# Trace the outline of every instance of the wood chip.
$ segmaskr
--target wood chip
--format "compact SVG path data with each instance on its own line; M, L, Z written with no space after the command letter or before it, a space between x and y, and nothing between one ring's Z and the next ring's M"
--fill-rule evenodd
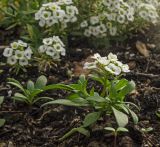
M149 51L144 43L140 41L137 41L136 43L136 47L140 54L141 54L145 57L147 57L145 58L149 57Z

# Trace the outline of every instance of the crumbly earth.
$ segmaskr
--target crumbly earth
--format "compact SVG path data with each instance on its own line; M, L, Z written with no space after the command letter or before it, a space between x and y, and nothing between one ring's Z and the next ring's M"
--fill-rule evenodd
M118 135L117 146L120 147L139 147L143 146L148 147L156 147L160 146L160 118L157 117L156 113L160 107L160 38L158 30L159 26L158 26L151 30L153 31L147 30L144 32L139 33L124 43L114 43L114 40L108 49L98 49L84 48L84 45L79 44L79 48L72 48L69 53L58 66L44 73L37 72L37 67L33 68L29 68L27 73L21 73L16 76L11 73L8 67L1 65L3 71L0 75L0 95L5 95L5 100L0 111L0 118L6 118L6 123L0 130L0 147L112 147L114 138L113 134L104 131L103 128L109 124L115 124L114 119L107 116L101 119L94 125L90 129L92 135L88 138L80 134L76 133L64 141L57 140L72 128L80 126L85 116L90 110L86 109L68 107L55 105L56 106L47 106L43 108L40 107L41 103L35 105L31 107L21 103L13 103L11 96L18 90L5 83L8 77L13 77L19 80L23 83L28 79L35 80L39 75L44 74L48 77L50 83L64 82L65 83L71 83L76 81L77 77L72 76L68 73L72 73L78 75L86 72L82 69L82 65L88 56L92 55L93 53L98 52L102 55L106 55L110 52L116 53L121 61L125 63L128 63L131 69L131 73L127 74L125 77L130 80L134 80L137 86L136 90L126 98L126 101L132 101L140 107L140 112L136 111L139 117L139 122L136 126L129 122L128 126L129 132ZM140 54L137 50L135 46L137 40L149 45L148 46L150 54L147 58ZM46 95L55 99L58 98L64 98L67 92L60 90L56 91L48 91ZM100 90L100 87L92 81L89 81L89 88L93 86ZM152 126L153 130L149 132L144 132L140 130L143 128L147 128ZM156 47L151 47L153 43ZM2 61L4 61L1 56Z

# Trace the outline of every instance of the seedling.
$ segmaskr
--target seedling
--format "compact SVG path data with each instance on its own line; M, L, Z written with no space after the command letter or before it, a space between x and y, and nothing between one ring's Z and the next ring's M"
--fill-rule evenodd
M111 127L105 127L104 129L108 131L109 131L113 132L114 136L114 147L118 146L116 145L117 143L117 135L122 132L128 132L128 129L127 129L123 127L119 127L116 129L115 129Z
M48 100L52 100L51 98L47 97L39 97L38 95L46 90L44 90L44 89L47 83L47 78L44 76L40 76L35 83L32 81L30 79L27 83L26 88L18 81L14 79L9 78L9 82L8 83L17 87L22 92L20 93L18 92L13 95L15 96L11 97L16 101L19 101L27 103L28 105L32 105L38 101L44 99Z

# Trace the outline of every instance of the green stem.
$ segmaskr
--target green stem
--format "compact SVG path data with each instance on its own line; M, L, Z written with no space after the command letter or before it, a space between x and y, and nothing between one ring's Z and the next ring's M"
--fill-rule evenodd
M105 97L106 93L107 85L106 86L107 81L106 83L107 79L107 76L106 78L105 76L103 89L101 95L103 97Z
M115 132L114 141L114 147L118 146L117 145L117 132Z

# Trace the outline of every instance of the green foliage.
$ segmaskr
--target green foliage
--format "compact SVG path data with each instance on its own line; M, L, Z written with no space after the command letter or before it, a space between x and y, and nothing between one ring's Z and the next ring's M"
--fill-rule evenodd
M107 87L108 91L103 98L101 95L102 93L100 94L96 92L95 91L93 87L89 92L87 88L88 81L86 80L84 75L82 75L79 80L77 84L63 85L63 88L67 86L68 90L72 91L72 93L66 98L68 99L61 99L55 100L48 102L43 105L53 104L57 104L69 106L80 107L89 107L94 109L98 112L93 112L88 114L85 118L81 127L79 128L86 128L93 124L94 123L101 117L106 113L107 114L111 114L113 113L116 119L117 123L119 127L124 127L127 125L128 121L128 115L131 115L135 123L139 122L138 121L138 117L137 116L129 107L124 101L124 97L128 94L135 88L135 84L133 84L133 81L128 81L125 79L118 80L116 79L112 81L108 81L107 83ZM69 135L63 135L66 136L61 138L64 138L70 136L72 132L73 133L77 132L77 128L75 128L69 132ZM102 80L98 79L96 80L100 81ZM53 88L57 86L53 85ZM52 86L50 85L50 90ZM100 83L104 83L104 79L103 82ZM95 79L95 78L96 77L92 78Z
M5 123L5 119L0 119L0 127L2 127ZM4 97L2 96L0 96L0 107L3 102L4 100Z
M28 104L28 105L32 105L38 101L44 99L48 100L52 100L51 98L47 97L39 97L38 95L43 92L45 91L46 83L47 85L47 80L45 76L40 76L35 83L33 81L29 80L27 83L26 88L24 87L23 86L20 82L14 79L9 78L9 82L8 83L18 88L22 92L20 93L18 92L14 94L13 99L16 101L24 102Z

